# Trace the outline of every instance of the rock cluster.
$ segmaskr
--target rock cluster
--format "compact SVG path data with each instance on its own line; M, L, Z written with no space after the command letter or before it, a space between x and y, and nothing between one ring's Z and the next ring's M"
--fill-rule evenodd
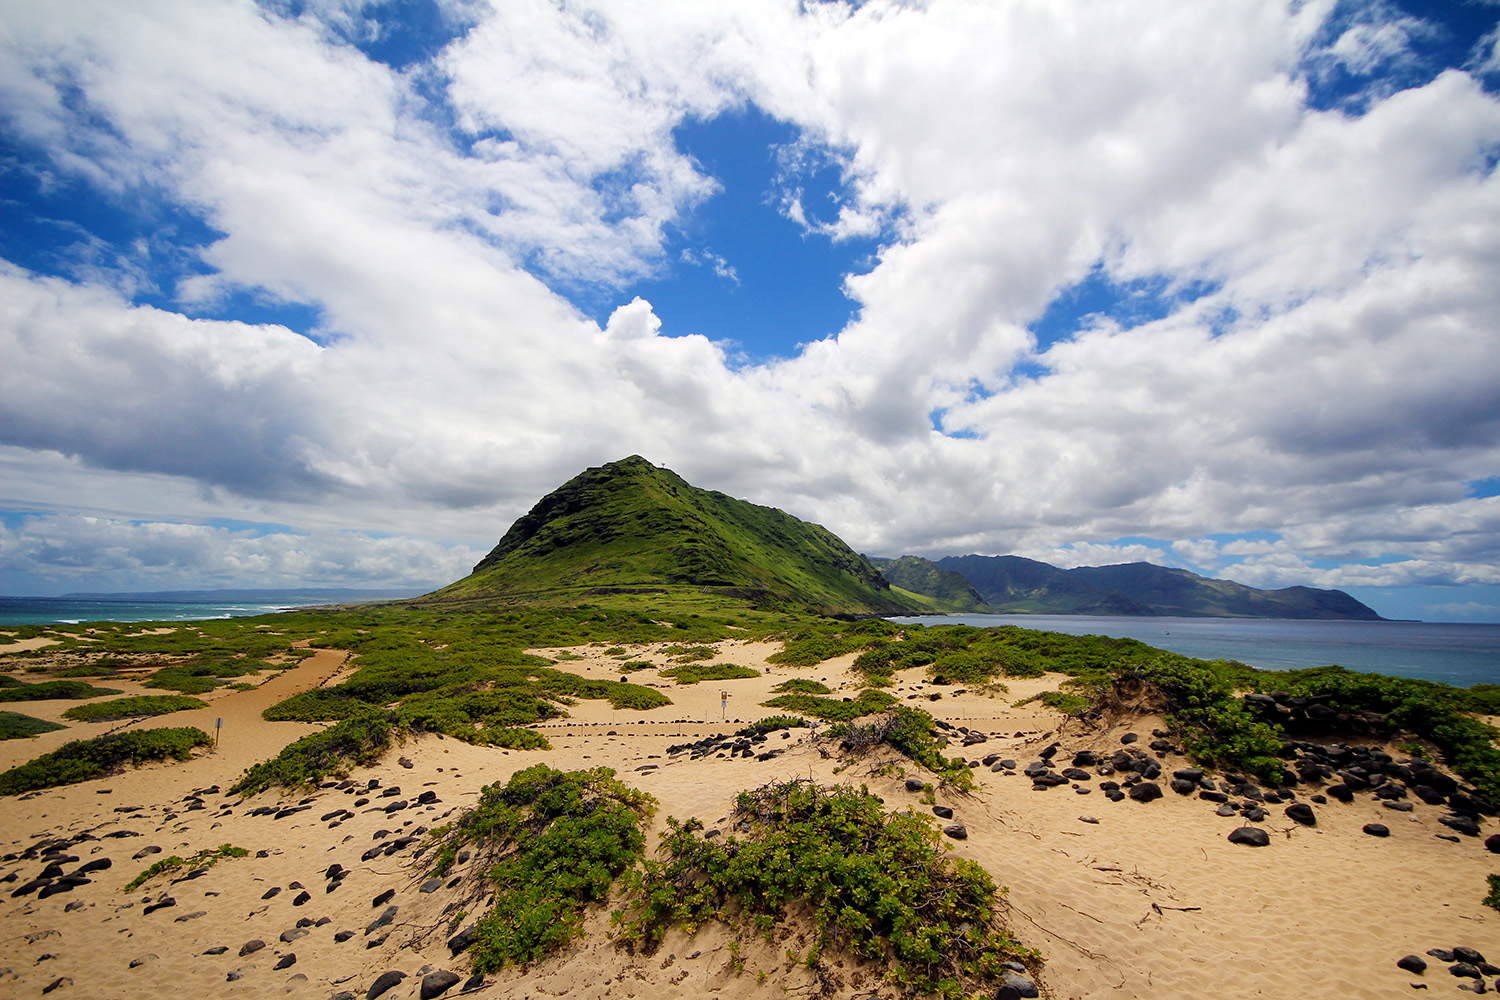
M764 762L782 754L782 749L766 749L762 746L770 740L767 734L743 735L727 735L713 734L695 742L668 746L667 753L671 758L687 752L691 761L710 756L729 758L753 758ZM782 735L784 739L789 737L789 733L783 731Z
M1460 980L1458 988L1478 994L1488 993L1491 987L1485 983L1487 977L1500 977L1500 968L1487 962L1483 954L1469 946L1458 946L1451 949L1433 948L1426 951L1426 955L1445 965L1450 976ZM1409 954L1398 960L1396 964L1402 970L1417 976L1424 975L1430 965L1425 959L1414 954ZM1495 978L1493 988L1500 992L1500 978ZM1413 987L1426 988L1420 984L1412 983Z

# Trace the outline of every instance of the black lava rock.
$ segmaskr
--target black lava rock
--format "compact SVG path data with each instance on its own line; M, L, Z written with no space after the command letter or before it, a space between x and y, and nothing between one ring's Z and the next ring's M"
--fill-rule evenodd
M365 1000L372 1000L398 985L403 980L407 978L405 972L395 971L390 971L380 974L367 991Z
M1261 847L1268 846L1270 841L1269 835L1263 829L1245 826L1237 828L1229 834L1227 839L1232 843L1255 847Z
M420 993L421 1000L432 1000L460 982L460 977L451 971L441 970L429 974L424 977L421 984Z
M1389 828L1382 824L1376 823L1368 823L1362 828L1364 833L1372 836L1384 838L1389 837L1390 833Z

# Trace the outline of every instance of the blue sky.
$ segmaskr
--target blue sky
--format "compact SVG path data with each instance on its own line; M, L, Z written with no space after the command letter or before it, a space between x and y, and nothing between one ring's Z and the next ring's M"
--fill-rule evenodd
M224 586L437 586L461 575L534 500L584 467L638 452L702 484L820 521L869 554L1017 553L1067 566L1146 559L1263 586L1344 588L1390 617L1500 621L1500 292L1492 278L1500 251L1500 7L1489 3L1042 2L704 5L451 0L65 1L7 5L0 28L0 593Z

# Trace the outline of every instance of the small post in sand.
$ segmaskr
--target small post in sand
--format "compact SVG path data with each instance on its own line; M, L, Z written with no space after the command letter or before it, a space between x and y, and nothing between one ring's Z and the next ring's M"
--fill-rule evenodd
M216 750L219 742L219 735L223 720L220 718L216 718L215 725L214 746Z

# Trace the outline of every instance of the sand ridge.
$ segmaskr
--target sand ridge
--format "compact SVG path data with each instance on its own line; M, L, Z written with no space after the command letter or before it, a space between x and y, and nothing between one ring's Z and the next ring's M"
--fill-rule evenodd
M343 654L325 650L253 690L222 695L207 708L150 721L154 725L226 721L216 752L5 802L0 854L19 854L45 838L68 839L66 871L105 857L112 865L68 893L10 895L44 868L40 851L1 865L0 932L0 990L35 997L56 981L55 997L154 997L164 988L223 996L364 994L381 973L407 974L385 997L418 997L424 968L469 976L468 960L446 948L460 900L448 880L431 887L417 831L452 821L486 785L539 761L565 770L604 764L657 799L656 834L669 816L721 822L738 791L789 777L865 785L893 807L931 811L897 774L875 772L875 761L844 761L799 733L762 744L782 752L772 758L672 755L669 748L773 713L759 706L788 677L823 679L842 697L857 690L846 658L803 669L766 664L773 643L717 643L714 662L737 662L763 671L759 678L682 686L640 670L630 680L659 686L675 703L649 712L615 711L602 701L579 701L570 717L539 727L554 746L545 752L504 751L431 736L410 741L374 767L355 769L347 787L237 798L222 793L246 766L317 726L261 721L262 707L338 674ZM937 793L968 833L952 850L983 865L1007 891L1005 916L1016 937L1045 956L1042 982L1048 997L1382 997L1408 993L1414 980L1451 995L1457 984L1439 961L1417 978L1394 965L1402 955L1463 944L1500 957L1500 915L1480 905L1491 858L1478 837L1443 841L1437 806L1395 814L1368 797L1317 806L1318 826L1303 828L1269 806L1268 848L1232 845L1225 837L1244 820L1217 816L1212 803L1171 793L1154 802L1107 801L1096 778L1037 792L1026 777L980 766L973 795ZM500 997L773 997L810 995L814 977L785 956L798 942L743 939L744 972L731 969L728 929L709 925L691 937L678 931L652 956L632 954L609 941L609 906L590 913L586 938L553 959L492 975L469 995ZM1093 730L1035 703L1011 707L1060 678L1008 682L1007 692L935 687L907 671L891 692L987 739L961 752L1028 763L1055 741L1060 764L1081 748L1112 754L1128 731L1148 739L1162 721L1145 715ZM127 894L120 889L155 860L229 843L250 851L183 882L160 877ZM898 996L841 956L828 955L838 997ZM619 677L620 658L593 648L557 667L595 677ZM11 759L31 757L48 738L77 738L86 726L0 746ZM668 662L659 645L626 648L626 658ZM1372 820L1389 824L1392 836L1380 840L1360 832ZM393 904L398 909L389 926L366 930ZM1166 770L1187 764L1180 756L1160 755ZM327 878L335 862L350 874Z

